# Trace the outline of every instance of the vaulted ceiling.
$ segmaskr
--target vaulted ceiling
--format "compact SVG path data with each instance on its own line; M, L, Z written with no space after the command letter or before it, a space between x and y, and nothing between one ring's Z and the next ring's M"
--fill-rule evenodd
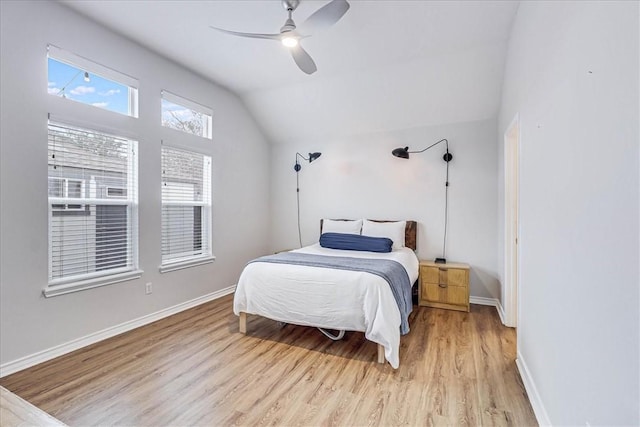
M65 1L64 4L150 49L236 92L244 101L264 130L268 139L275 143L326 138L380 131L494 118L499 106L504 63L511 24L519 3L510 1L450 1L350 0L351 8L336 25L303 41L304 46L316 62L319 71L309 76L299 70L285 47L275 41L234 37L211 30L210 25L242 32L277 33L286 18L286 12L278 0L230 1ZM328 1L303 0L292 17L299 24Z

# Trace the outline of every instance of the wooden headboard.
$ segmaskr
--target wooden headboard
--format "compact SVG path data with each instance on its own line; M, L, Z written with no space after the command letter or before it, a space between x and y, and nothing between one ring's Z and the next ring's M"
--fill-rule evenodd
M411 221L407 220L405 230L405 246L414 250L416 250L417 246L417 225L416 221ZM376 222L397 222L390 220L369 220ZM320 219L320 232L322 232L323 219ZM344 221L347 219L337 219L340 221Z

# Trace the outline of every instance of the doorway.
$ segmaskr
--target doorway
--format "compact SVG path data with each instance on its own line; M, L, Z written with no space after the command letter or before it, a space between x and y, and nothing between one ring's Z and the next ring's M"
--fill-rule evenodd
M505 314L505 325L511 327L517 327L518 309L519 247L518 249L519 225L519 170L520 128L519 117L517 113L504 134L505 193L505 276L503 299Z

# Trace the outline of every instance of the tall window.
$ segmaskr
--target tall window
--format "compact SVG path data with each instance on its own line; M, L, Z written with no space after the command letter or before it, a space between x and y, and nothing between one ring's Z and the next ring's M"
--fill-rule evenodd
M162 147L162 266L168 266L183 263L195 262L212 258L211 239L211 157L196 153L174 148Z
M212 137L212 110L209 108L166 91L161 91L162 101L161 107L162 109L162 125L174 129L191 134L211 139Z
M137 270L137 141L93 130L49 122L48 129L48 158L49 252L50 257L49 290L71 283L91 283L107 277Z

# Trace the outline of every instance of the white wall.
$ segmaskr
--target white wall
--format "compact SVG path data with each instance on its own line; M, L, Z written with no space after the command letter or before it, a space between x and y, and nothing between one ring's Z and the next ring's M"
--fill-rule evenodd
M233 285L246 261L266 252L269 220L269 146L243 105L234 94L107 30L54 2L2 2L1 7L1 59L0 192L1 269L0 278L0 365L45 349ZM46 299L40 293L47 283L47 113L52 112L67 117L83 116L88 107L47 95L47 43L53 44L135 77L140 81L140 118L135 120L93 108L84 118L109 121L116 127L125 123L139 139L140 266L144 273L141 279ZM160 186L160 141L180 142L211 155L213 159L213 250L217 260L211 264L163 274L159 274L161 237ZM160 126L160 89L166 89L211 107L214 113L213 141L192 137ZM153 282L153 293L147 296L144 292L145 282Z
M508 53L499 123L500 139L514 115L519 112L521 133L520 170L520 311L518 333L519 358L527 366L539 395L542 419L560 425L640 425L639 359L639 111L639 11L637 2L522 2L515 21ZM502 193L498 213L503 214Z
M296 219L296 177L293 169L296 150L307 157L309 152L322 151L322 157L313 163L303 162L300 174L300 202L303 245L319 241L319 218L409 219L418 221L418 256L422 259L432 259L441 255L443 239L445 163L442 157L446 147L441 144L424 153L412 155L408 161L391 156L393 148L408 146L414 150L419 150L443 138L447 138L454 157L450 164L449 221L447 244L447 258L452 261L468 262L471 266L471 296L498 298L500 292L497 281L496 236L497 137L495 119L431 127L424 127L322 140L304 141L294 144L279 144L272 147L272 233L271 238L273 250L298 247Z

